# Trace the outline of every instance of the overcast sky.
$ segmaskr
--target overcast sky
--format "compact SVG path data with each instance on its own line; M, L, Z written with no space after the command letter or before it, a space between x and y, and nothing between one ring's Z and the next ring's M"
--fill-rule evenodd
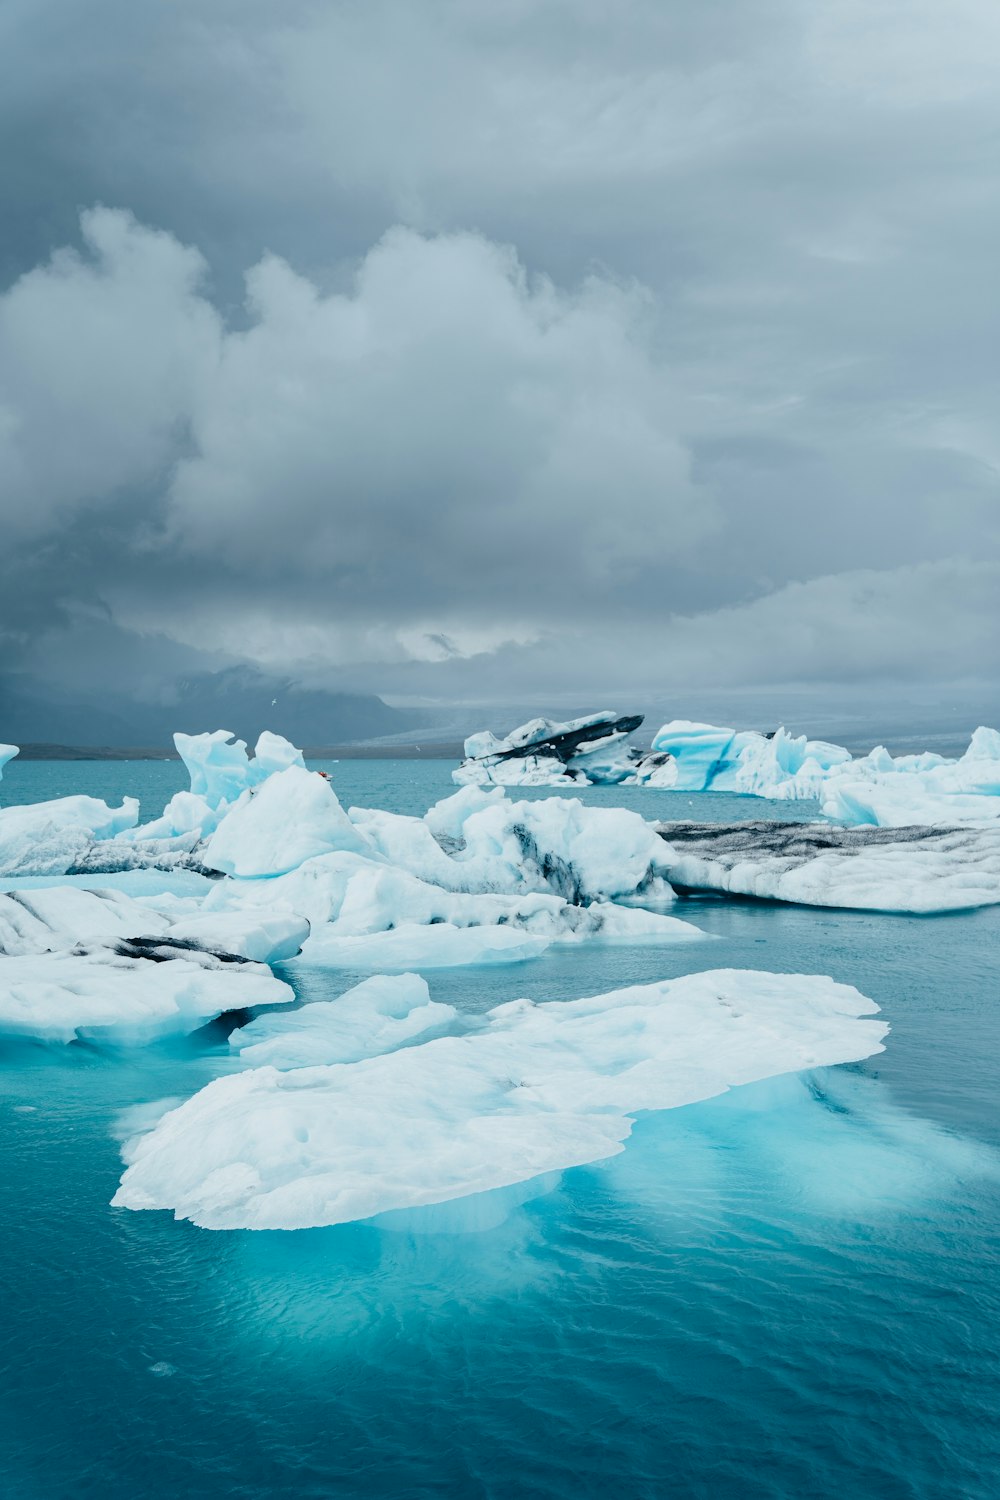
M393 700L627 703L696 687L852 684L901 692L994 680L1000 668L1000 508L998 490L1000 7L987 0L847 0L816 7L797 0L267 0L8 0L0 12L0 666L87 686L129 675L146 691L179 672L246 660L314 684L377 691Z

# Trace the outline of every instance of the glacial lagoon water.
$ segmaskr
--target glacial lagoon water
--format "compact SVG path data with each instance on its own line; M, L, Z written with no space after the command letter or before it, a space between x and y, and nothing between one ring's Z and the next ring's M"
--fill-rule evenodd
M386 1228L365 1224L296 1233L208 1233L158 1214L109 1209L120 1172L119 1140L156 1100L185 1097L229 1065L224 1026L142 1051L4 1045L0 1050L0 1165L5 1199L0 1228L0 1493L12 1500L76 1497L292 1497L301 1500L624 1496L787 1500L852 1494L876 1500L986 1500L1000 1492L1000 1000L997 963L1000 909L921 919L694 898L677 909L714 936L702 946L553 949L525 965L429 973L432 996L476 1012L516 996L562 999L703 968L730 966L833 974L875 998L893 1027L884 1053L860 1065L767 1082L698 1106L641 1119L623 1155L546 1181L503 1214L454 1206ZM184 783L179 763L12 763L1 788L4 803L82 792L141 795L146 817ZM342 800L416 813L450 790L446 762L345 761L328 767ZM746 799L594 787L584 798L664 817L788 817L790 808ZM312 971L299 988L306 999L336 996L362 976Z

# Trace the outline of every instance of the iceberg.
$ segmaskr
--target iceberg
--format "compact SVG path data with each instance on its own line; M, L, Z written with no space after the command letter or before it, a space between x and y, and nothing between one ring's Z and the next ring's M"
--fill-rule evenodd
M243 794L209 839L203 858L206 867L244 879L265 878L286 873L318 854L342 850L371 855L371 848L348 818L327 779L294 764L273 774L254 791Z
M96 798L78 795L32 804L0 808L0 875L33 874L64 874L79 866L96 842L112 840L138 822L139 800L127 796L119 809Z
M380 975L361 982L333 1001L313 1002L291 1012L267 1013L231 1034L229 1044L244 1063L254 1067L269 1065L283 1069L356 1061L388 1052L457 1022L460 1016L453 1006L432 1001L425 979L409 972L394 976Z
M758 821L734 824L661 823L657 826L667 849L667 871L672 884L679 890L720 892L805 905L916 914L956 911L1000 903L1000 824L965 827L844 828L831 825Z
M19 754L19 747L7 744L0 743L0 781L2 781L4 767L15 757Z
M879 1008L853 988L824 977L719 970L568 1002L513 1001L490 1011L477 1028L353 1062L282 1069L269 1065L218 1078L124 1147L126 1169L112 1204L133 1210L162 1209L209 1229L295 1229L342 1223L483 1194L620 1153L639 1111L674 1109L764 1078L865 1058L880 1051L887 1026L871 1018Z
M0 958L0 1036L66 1043L81 1040L134 1044L192 1031L226 1012L264 1005L287 1005L294 1001L294 992L262 966L219 956L161 939L146 941L124 940L116 949L97 947L91 951L59 952Z
M413 922L403 922L390 929L368 934L341 934L335 925L321 928L305 946L299 962L306 965L388 973L487 964L524 962L541 954L550 946L552 939L507 926L457 926L447 921L426 925Z
M176 947L196 948L217 956L273 963L297 956L309 935L309 921L289 912L235 911L205 914L187 909L187 902L161 898L157 903L140 903L118 890L93 890L69 885L0 893L0 955L11 956L73 951L81 944L104 944L161 939Z
M669 784L669 758L661 754L645 757L627 743L628 737L643 723L643 715L621 716L605 711L565 722L536 718L500 737L487 730L471 735L464 743L465 760L452 774L453 780L462 785L562 786L568 782L584 785L642 781L653 784Z
M670 755L677 771L673 784L678 790L725 791L780 800L819 799L825 816L848 822L879 826L946 825L1000 818L1000 732L984 727L976 729L962 758L950 760L931 752L893 757L882 745L855 759L845 747L791 735L782 727L770 736L680 720L665 724L654 737L652 749Z

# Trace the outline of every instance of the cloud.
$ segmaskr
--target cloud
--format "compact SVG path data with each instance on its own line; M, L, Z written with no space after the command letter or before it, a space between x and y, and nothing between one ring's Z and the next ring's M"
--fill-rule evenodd
M861 0L809 11L786 0L722 0L710 7L628 0L612 14L595 0L429 0L375 0L363 7L293 0L279 12L258 0L137 7L124 0L13 0L0 47L0 187L7 207L0 316L0 648L42 672L88 610L121 631L158 634L180 646L417 696L595 693L601 684L895 677L901 682L993 672L990 572L1000 558L1000 454L996 442L995 197L987 142L1000 126L990 70L1000 19L987 0L958 0L947 16L930 0ZM128 644L90 659L95 676L135 654ZM149 656L173 672L161 641Z

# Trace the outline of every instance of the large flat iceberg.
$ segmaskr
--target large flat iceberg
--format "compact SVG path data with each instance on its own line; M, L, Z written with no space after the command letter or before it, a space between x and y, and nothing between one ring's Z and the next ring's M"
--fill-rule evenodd
M113 1204L130 1209L165 1209L208 1229L290 1229L342 1223L484 1193L610 1156L621 1150L638 1112L676 1108L770 1076L861 1059L881 1050L886 1024L870 1019L879 1008L856 990L827 978L720 970L565 1003L510 1002L488 1013L479 1028L353 1063L302 1067L287 1072L269 1065L216 1080L125 1147L127 1166Z

